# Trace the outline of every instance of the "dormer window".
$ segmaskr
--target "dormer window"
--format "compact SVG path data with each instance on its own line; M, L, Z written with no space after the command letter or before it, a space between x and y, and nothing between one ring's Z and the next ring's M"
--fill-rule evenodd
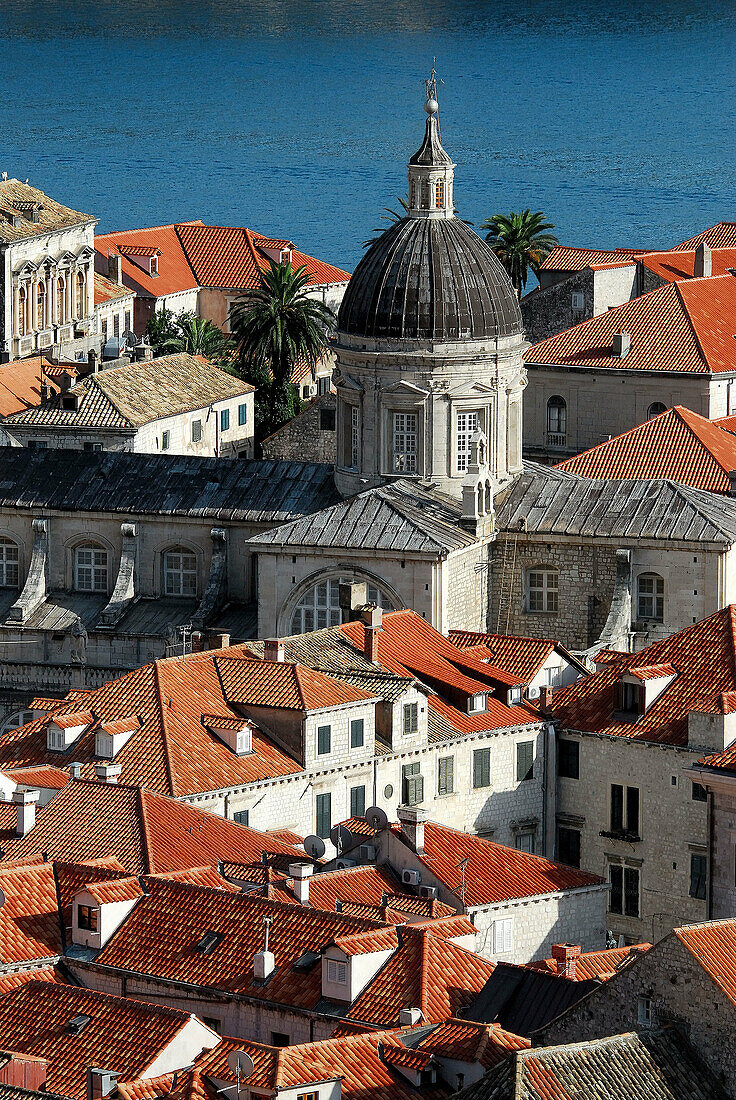
M508 706L520 705L522 701L522 690L521 686L512 686L508 692Z
M150 259L150 273L153 278L159 276L158 255L152 255Z
M77 907L77 924L80 929L97 932L98 928L98 921L99 909L90 905L80 904Z
M470 696L468 700L467 709L469 714L482 712L486 710L487 704L487 696L484 692Z
M291 263L292 258L292 254L290 249L282 249L280 253L280 263L284 265Z
M643 712L642 685L624 681L621 684L621 710L626 713L633 714L639 714Z
M327 970L328 972L328 981L344 985L347 981L347 964L334 960L328 960Z
M67 394L62 397L62 407L64 410L77 411L79 406L78 394Z

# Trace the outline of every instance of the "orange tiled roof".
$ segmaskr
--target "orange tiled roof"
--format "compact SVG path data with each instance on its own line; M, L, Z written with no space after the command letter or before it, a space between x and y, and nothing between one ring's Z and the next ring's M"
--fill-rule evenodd
M3 773L16 784L36 788L60 790L70 781L69 773L52 765L44 766L9 769L5 769Z
M161 873L154 876L158 879L189 883L196 885L219 889L229 892L238 892L239 888L225 880L214 867L210 866L193 867L171 872Z
M541 266L541 270L577 271L593 265L600 266L621 266L627 262L631 262L640 253L636 250L628 249L603 250L599 249L579 248L557 245L545 259Z
M652 271L665 281L670 282L680 279L688 279L694 277L695 250L685 250L681 249L650 253L637 257L640 263ZM736 247L712 248L712 276L723 275L736 265Z
M69 984L56 966L47 966L28 970L22 970L6 973L0 975L0 996L31 981L48 982L53 982L61 984Z
M141 724L115 758L122 768L121 781L176 797L211 790L213 775L223 787L236 786L260 779L299 772L299 765L272 742L254 730L251 753L239 757L201 723L202 714L217 715L230 719L236 716L225 701L214 659L236 664L232 658L222 658L222 650L190 655L186 662L176 659L161 660L137 669L88 692L70 691L65 710L54 708L53 721L75 724L69 712L79 710L81 704L94 709L83 714L90 727L73 744L73 759L82 763L82 777L93 778L96 761L95 732L101 724L135 717ZM0 736L0 769L59 763L60 753L48 750L46 740L47 719L43 717ZM305 677L311 683L317 681L318 673ZM232 647L227 653L239 654L242 647ZM348 688L334 688L347 698ZM265 676L279 676L279 672L261 674ZM324 685L327 678L321 677L319 684Z
M548 707L564 728L678 745L687 745L687 714L692 710L714 713L723 709L723 695L736 691L736 605L730 605L711 616L660 641L635 654L623 654L588 677L555 693ZM634 724L616 718L616 686L622 674L630 668L661 664L671 665L677 672L677 676ZM714 760L736 760L734 752L728 750Z
M736 370L736 342L733 337L736 326L736 276L724 275L706 279L695 279L667 284L538 343L525 353L525 362L530 365L539 364L705 374ZM613 335L624 331L631 336L631 350L624 360L612 356Z
M728 248L736 248L736 222L720 222L676 246L672 251L678 252L694 250L700 243L707 243L711 249Z
M504 1061L512 1052L530 1047L530 1041L505 1030L497 1023L478 1023L456 1018L440 1023L419 1040L414 1049L429 1053L435 1056L470 1063L480 1064L485 1070Z
M678 405L625 432L559 464L556 468L594 479L622 480L667 478L699 489L727 494L729 486L728 473L736 467L736 440L723 421L711 421L684 407Z
M161 297L182 291L196 289L198 285L176 231L174 224L113 233L95 237L95 248L106 270L108 253L119 253L122 257L122 273L125 284L142 297ZM158 276L149 275L132 257L131 248L158 249L161 254L158 265ZM125 246L129 256L123 255L120 246Z
M550 655L558 649L571 658L555 639L541 639L510 635L502 635L453 629L448 632L449 641L466 652L470 651L480 660L488 659L492 664L519 678L525 684L530 682Z
M346 703L366 701L374 697L354 686L303 665L287 662L274 662L245 657L216 656L214 660L223 688L224 697L228 703L256 706L265 706L299 710L316 710Z
M189 1021L189 1013L108 995L79 987L44 981L31 981L0 997L0 1032L5 1047L24 1054L43 1057L48 1060L48 1090L75 1100L85 1100L87 1066L113 1067L124 1078L139 1077ZM88 1016L90 1021L77 1033L70 1032L68 1025L76 1016Z
M94 272L94 302L95 306L99 305L118 298L130 298L134 297L134 293L129 287L117 284L98 272Z
M5 869L0 863L0 884L5 900L0 910L0 959L5 966L52 958L60 954L62 949L56 890L53 867L50 863L33 863Z
M73 382L78 374L73 364L57 366L51 364L43 355L14 361L0 365L0 418L40 405L41 401L41 384L44 380L49 386L52 393L58 394L60 390L60 380L64 377Z
M676 669L670 663L659 663L661 664L643 665L629 665L626 669L627 674L643 682L648 680L677 675Z
M511 708L491 693L499 687L499 674L505 682L522 682L517 678L492 668L457 647L413 611L397 611L383 615L383 628L378 637L378 661L382 667L402 677L419 678L437 693L429 696L429 706L443 716L456 730L466 732L504 728L538 720L538 713L525 702ZM342 624L339 629L359 651L363 651L364 626L360 621ZM469 695L488 692L487 710L470 716L461 708Z
M599 951L583 953L577 957L575 973L572 980L581 981L593 979L606 980L614 974L622 962L632 955L636 955L649 949L652 945L648 942L635 945ZM557 962L553 957L548 959L534 961L527 964L528 968L558 975Z
M70 782L48 805L38 812L36 827L23 838L3 837L5 855L11 859L45 851L54 859L72 862L114 856L128 874L153 874L215 864L221 859L248 862L260 858L263 851L281 854L293 859L304 859L303 853L267 835L184 803L163 797L144 789L81 780Z
M129 901L143 896L143 890L137 877L130 876L121 878L111 879L104 882L86 883L84 889L101 905Z
M736 917L683 926L673 930L675 935L732 1003L736 1005Z

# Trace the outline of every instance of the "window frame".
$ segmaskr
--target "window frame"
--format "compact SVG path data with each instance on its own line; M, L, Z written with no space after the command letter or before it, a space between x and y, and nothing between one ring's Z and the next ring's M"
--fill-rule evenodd
M318 725L316 732L316 756L322 756L329 755L331 751L332 728L331 724Z
M504 917L493 921L492 925L493 947L493 955L506 954L513 950L513 917Z
M449 756L439 757L437 764L437 793L440 798L454 794L454 754Z
M196 598L198 591L198 565L196 552L182 545L166 548L162 556L163 582L163 595L167 597L180 598ZM181 559L178 565L171 564L169 559L177 556ZM185 578L193 578L193 586L190 590ZM178 586L170 583L170 579L179 577ZM185 564L185 558L192 561L193 565Z
M364 718L355 718L350 720L350 746L351 750L365 747L365 722ZM356 733L359 726L359 740L356 740Z
M580 776L580 742L571 738L560 737L558 742L557 765L557 777L579 780Z
M418 474L419 458L419 413L415 410L391 410L391 472L406 475L414 475Z
M473 789L484 789L491 786L491 750L489 746L484 746L473 750L472 769L472 783Z
M82 930L86 931L95 932L99 931L99 908L93 905L77 903L77 927Z
M528 614L559 614L559 570L553 567L545 566L535 566L527 569L526 574L527 603L526 610ZM535 606L538 602L541 606Z
M473 434L481 428L481 409L457 409L455 415L455 473L459 475L467 472L471 452L470 441Z
M557 831L557 860L565 865L580 868L581 864L581 844L582 834L581 829L572 827L567 825L558 824ZM576 851L577 857L577 861L565 859L564 856L568 854L574 854ZM568 841L573 835L577 838L576 842L570 847L568 847ZM563 852L562 838L562 834L566 835L565 849Z
M108 593L109 579L109 552L107 548L99 543L87 542L80 542L73 548L73 587L76 592L95 594ZM90 573L89 584L80 582L80 574ZM81 561L80 556L84 554L92 555L90 561Z
M689 897L698 900L705 900L707 896L708 864L707 854L699 852L690 852L690 868ZM700 869L697 873L695 868L696 862L700 865Z
M315 795L315 833L322 839L328 839L332 826L331 796L331 792L321 792ZM326 820L327 825L323 824Z
M247 425L247 402L243 402L238 405L238 426L241 427Z
M202 439L202 423L201 419L196 419L191 422L191 430L190 435L192 443L199 443Z
M403 703L402 712L402 732L404 736L409 736L418 733L418 712L419 714L418 701Z
M20 547L16 542L6 536L0 536L0 588L7 588L16 589L20 587ZM9 579L9 570L14 579Z
M364 817L366 805L366 788L364 784L360 784L349 788L350 818Z
M230 428L230 408L220 409L220 432L227 432Z
M534 741L516 742L516 783L534 780L534 775L535 745ZM525 769L523 756L529 756ZM524 774L520 774L523 770Z
M664 623L665 601L666 592L664 578L660 575L651 571L637 575L636 608L638 620L646 620L660 623ZM642 585L652 583L652 592L642 591ZM646 610L647 606L651 610Z
M554 394L549 397L546 404L546 429L547 435L567 436L567 402L560 394Z

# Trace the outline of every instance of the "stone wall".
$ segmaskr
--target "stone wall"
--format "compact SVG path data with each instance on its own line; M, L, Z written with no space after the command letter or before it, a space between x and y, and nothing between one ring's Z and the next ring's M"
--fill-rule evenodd
M488 586L490 569L489 564L489 544L481 544L453 554L447 561L444 573L444 601L445 609L443 631L451 629L462 629L484 631L488 629L486 615Z
M313 400L304 411L264 440L262 444L262 457L266 459L334 464L337 456L336 447L336 395L327 393ZM325 420L331 420L333 428L323 427Z
M534 1045L547 1045L591 1040L624 1032L645 1030L639 1021L639 997L651 998L653 1027L677 1024L688 1037L691 1044L716 1075L721 1075L727 1090L736 1095L736 1048L733 1043L735 1007L674 934L670 933L667 937L572 1008L534 1035Z
M573 273L545 289L537 288L521 300L521 309L527 338L531 344L535 344L572 326L594 315L594 295L593 272L587 268L581 271ZM582 293L584 300L582 309L572 309L572 297L574 292Z

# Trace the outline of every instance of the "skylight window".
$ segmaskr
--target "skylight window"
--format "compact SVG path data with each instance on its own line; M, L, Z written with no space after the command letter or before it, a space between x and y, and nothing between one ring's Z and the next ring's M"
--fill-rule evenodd
M68 1023L66 1029L68 1033L77 1035L81 1033L91 1021L91 1017L84 1014L79 1014L71 1019Z
M209 930L203 936L199 942L195 946L195 950L204 955L208 955L217 947L224 937L223 933L215 931Z

